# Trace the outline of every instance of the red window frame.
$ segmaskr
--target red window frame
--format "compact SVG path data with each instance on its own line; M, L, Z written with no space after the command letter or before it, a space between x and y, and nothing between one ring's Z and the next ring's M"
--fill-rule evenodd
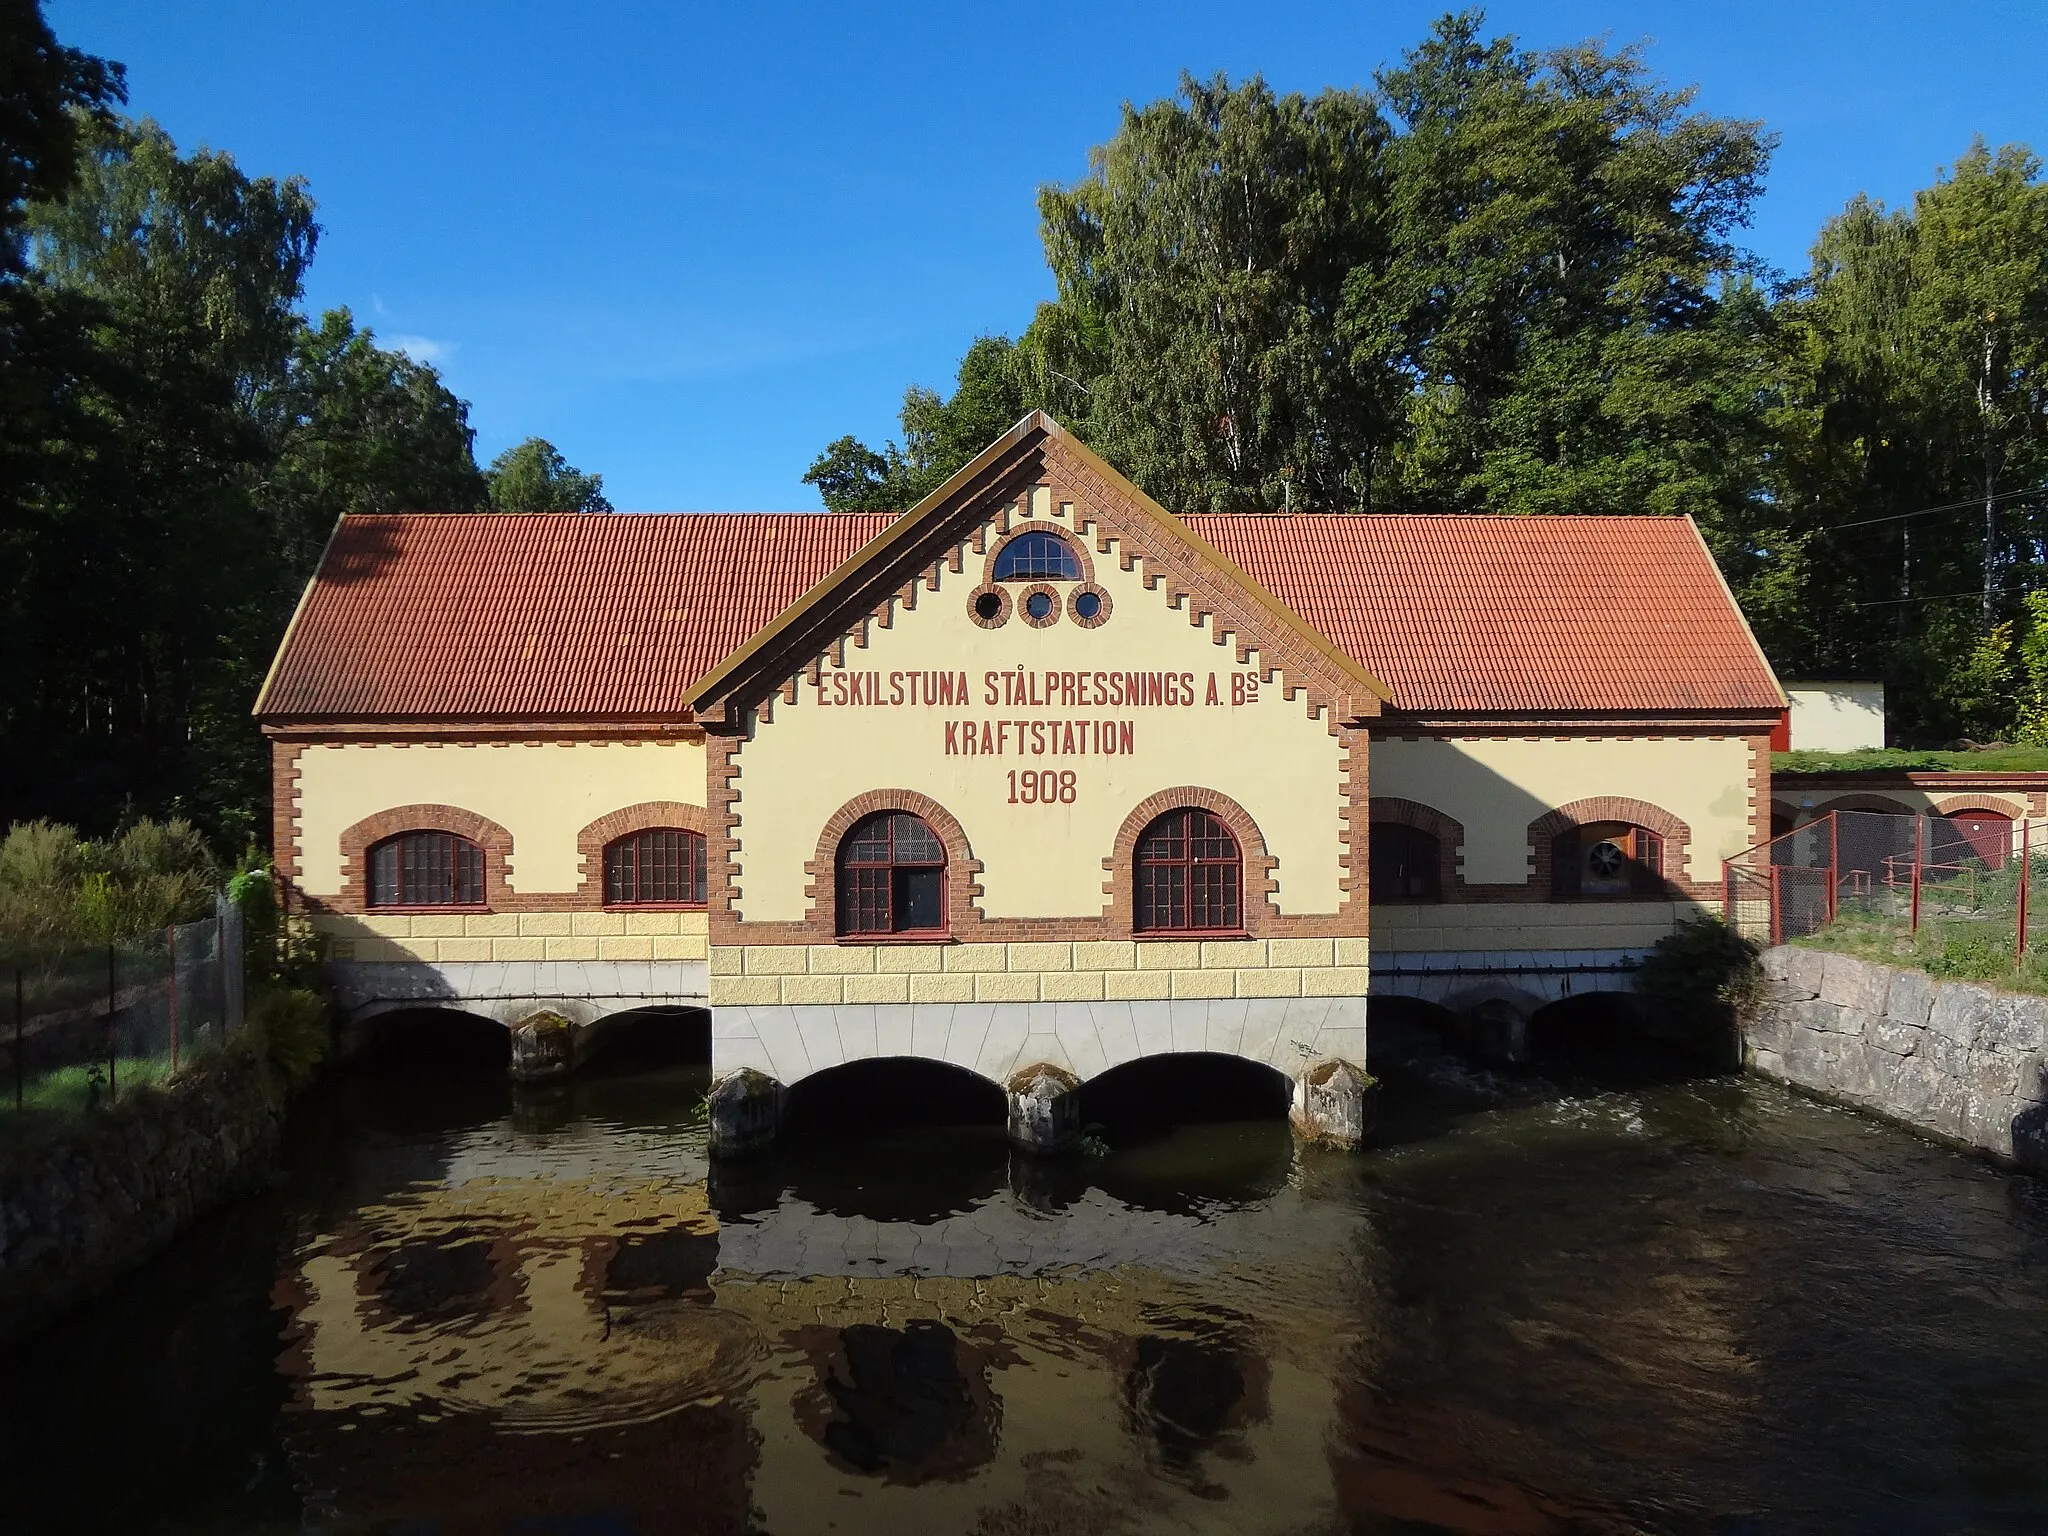
M843 836L836 854L836 932L841 939L864 941L945 938L950 931L947 895L947 859L943 842L929 824L910 812L882 811L862 818ZM936 924L910 927L911 908L921 900L935 910ZM936 892L929 890L926 880L935 873Z
M1215 814L1195 807L1182 807L1168 812L1150 822L1137 839L1133 864L1133 930L1141 936L1238 934L1243 932L1243 861L1241 848L1232 830Z
M701 909L707 905L708 851L705 835L687 828L646 828L612 840L603 850L603 904L606 908Z
M365 852L364 905L372 910L475 909L486 907L487 891L484 850L476 843L453 833L429 828L405 831L372 844Z

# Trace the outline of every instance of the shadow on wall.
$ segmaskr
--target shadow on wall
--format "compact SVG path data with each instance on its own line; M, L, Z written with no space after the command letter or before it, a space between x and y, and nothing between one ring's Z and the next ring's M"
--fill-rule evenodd
M2033 1080L2030 1085L2023 1074L2019 1083L2021 1107L2010 1122L2013 1158L2018 1166L2038 1174L2048 1174L2048 1064L2036 1064L2031 1068Z

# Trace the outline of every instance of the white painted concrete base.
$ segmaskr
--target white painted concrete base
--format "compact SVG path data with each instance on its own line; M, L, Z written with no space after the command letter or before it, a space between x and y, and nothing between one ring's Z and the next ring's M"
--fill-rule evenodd
M614 1013L652 1006L706 1007L708 999L708 965L701 961L332 962L328 969L335 997L345 1022L355 1022L398 1009L441 1006L493 1019L510 1027L539 1009L550 1009L582 1027Z
M1366 998L1183 999L1174 1001L780 1006L723 1006L712 1009L713 1069L719 1075L749 1067L789 1086L818 1071L861 1059L915 1056L951 1062L1001 1086L1021 1067L1042 1062L1063 1068L1082 1081L1138 1058L1169 1053L1213 1052L1258 1061L1292 1077L1313 1061L1334 1057L1363 1066L1366 1061Z
M1650 951L1639 949L1508 951L1375 952L1371 958L1371 995L1409 997L1465 1013L1488 1003L1506 1003L1529 1012L1547 1004L1579 995L1633 991L1633 967Z

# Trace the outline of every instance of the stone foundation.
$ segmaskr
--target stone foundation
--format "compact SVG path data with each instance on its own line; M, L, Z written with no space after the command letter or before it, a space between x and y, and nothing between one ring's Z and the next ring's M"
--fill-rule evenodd
M1759 1073L1885 1116L2032 1171L2048 1172L2048 997L2013 994L1975 983L1938 980L1921 970L1889 966L1810 948L1786 946L1764 952L1772 994L1744 1030L1744 1063Z
M18 1338L104 1287L160 1249L207 1209L269 1177L283 1121L283 1095L256 1056L237 1048L211 1069L188 1074L163 1092L145 1092L84 1123L79 1132L0 1170L0 1344Z

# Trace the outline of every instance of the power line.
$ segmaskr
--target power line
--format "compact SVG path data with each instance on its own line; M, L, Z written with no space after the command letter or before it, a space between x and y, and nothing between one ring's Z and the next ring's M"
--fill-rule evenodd
M1840 524L1824 525L1812 531L1842 531L1904 520L1923 515L1967 509L1972 510L1983 507L1988 500L1994 503L2016 498L2041 495L2041 488L2035 487L1995 494L1988 498L1981 496L1962 501L1926 507L1907 512Z
M1871 601L1842 605L1854 609L1947 600L1962 598L1980 599L1985 595L1982 587L1961 592L1946 594L1936 594Z

